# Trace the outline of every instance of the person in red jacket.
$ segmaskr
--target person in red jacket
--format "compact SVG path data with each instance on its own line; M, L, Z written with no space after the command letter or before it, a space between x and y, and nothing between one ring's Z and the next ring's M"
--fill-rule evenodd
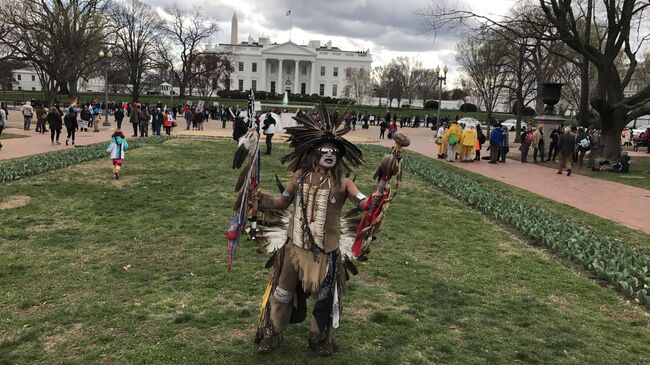
M163 123L164 128L167 135L171 135L171 129L174 125L173 115L171 111L167 111L164 116Z

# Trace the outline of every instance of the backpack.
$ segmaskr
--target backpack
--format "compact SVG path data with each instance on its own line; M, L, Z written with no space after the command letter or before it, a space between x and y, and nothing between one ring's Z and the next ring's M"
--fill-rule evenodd
M453 145L457 144L458 140L457 136L456 134L452 134L448 139L448 143L449 145Z
M525 136L524 141L529 144L531 143L533 138L532 133L526 133Z
M583 139L579 141L579 146L583 148L589 148L590 144L589 140L586 138Z

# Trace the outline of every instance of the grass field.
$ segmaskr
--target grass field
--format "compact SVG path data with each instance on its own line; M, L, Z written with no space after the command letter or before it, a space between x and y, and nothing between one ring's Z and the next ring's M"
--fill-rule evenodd
M12 139L17 138L25 138L29 136L25 135L15 134L9 133L2 133L4 134L0 134L0 140Z
M351 279L349 295L344 299L342 325L336 335L342 350L332 359L317 359L306 348L307 323L290 326L281 349L267 357L256 356L252 342L260 298L266 281L265 258L257 255L253 246L243 242L233 273L227 273L224 234L231 215L235 174L229 167L232 143L175 139L160 146L139 148L128 155L122 181L111 181L109 160L92 162L0 186L0 333L0 364L50 363L147 364L403 364L527 363L532 364L646 364L650 340L650 314L572 269L564 266L554 258L411 175L405 176L403 187L368 262L359 264L360 275ZM271 177L276 171L285 182L289 174L278 163L280 147L272 158L264 156L264 189L274 191ZM379 156L368 156L366 167L358 172L357 181L364 192L372 190L371 176Z

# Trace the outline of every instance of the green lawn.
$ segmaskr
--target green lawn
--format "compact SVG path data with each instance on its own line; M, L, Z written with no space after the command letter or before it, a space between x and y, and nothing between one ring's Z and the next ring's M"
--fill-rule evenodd
M4 133L0 134L0 140L10 139L17 138L25 138L29 136L25 135L17 134L7 133Z
M102 160L0 185L0 353L0 364L50 363L149 364L403 364L525 363L530 364L646 364L650 338L650 316L646 310L623 301L614 291L601 286L489 220L411 175L406 175L397 201L392 205L385 227L367 262L358 265L361 274L351 279L349 294L344 300L342 324L336 335L342 350L332 359L317 359L306 349L307 324L291 325L281 349L267 357L256 356L252 342L260 298L266 282L265 257L260 257L251 244L243 243L233 273L226 273L225 230L230 219L235 174L229 167L233 143L176 139L159 146L142 147L128 154L122 181L110 181L110 161ZM265 190L275 190L271 177L276 171L285 182L290 174L278 164L280 146L272 158L263 156ZM373 185L370 179L379 156L369 156L367 166L358 173L357 183L368 193Z
M526 190L515 187L483 176L469 171L458 168L436 160L432 160L438 165L440 169L445 169L451 173L459 174L467 176L478 181L486 188L494 191L499 194L510 195L527 202L532 207L539 206L554 212L559 216L566 218L576 223L587 227L595 232L622 240L638 251L646 254L650 254L650 235L642 231L628 228L617 223L585 212L570 206L549 199ZM507 163L518 163L518 161L510 161ZM549 163L548 168L555 166ZM605 172L600 172L600 174L605 174Z

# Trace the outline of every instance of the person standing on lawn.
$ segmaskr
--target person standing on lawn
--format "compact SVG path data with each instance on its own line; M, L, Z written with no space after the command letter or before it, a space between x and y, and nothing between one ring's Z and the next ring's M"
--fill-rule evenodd
M266 155L271 155L272 145L272 139L275 132L276 122L274 118L272 117L270 112L266 114L265 119L263 123L264 125L262 128L263 132L266 137Z
M575 146L576 145L575 138L571 133L571 127L565 127L563 133L559 138L558 145L559 159L558 166L558 170L557 174L562 174L563 169L567 169L567 176L570 176L572 171L572 163Z
M120 171L124 161L125 157L125 152L129 146L121 130L116 130L111 137L110 142L106 151L110 156L112 160L113 170L113 178L118 181L120 177Z
M289 164L289 170L294 174L279 198L255 191L253 199L259 201L259 208L263 210L285 210L294 204L286 234L288 238L282 242L272 261L273 266L263 303L255 341L258 345L257 353L268 354L278 348L289 323L298 323L306 320L306 301L310 296L314 303L308 341L310 349L320 356L330 356L337 351L334 333L339 326L340 304L347 287L347 272L340 246L341 236L339 225L344 204L348 199L362 211L367 211L379 195L374 194L368 199L348 176L352 168L361 165L362 152L343 137L351 129L333 121L324 106L319 104L319 119L307 117L295 117L299 126L286 128L293 151L281 159Z

